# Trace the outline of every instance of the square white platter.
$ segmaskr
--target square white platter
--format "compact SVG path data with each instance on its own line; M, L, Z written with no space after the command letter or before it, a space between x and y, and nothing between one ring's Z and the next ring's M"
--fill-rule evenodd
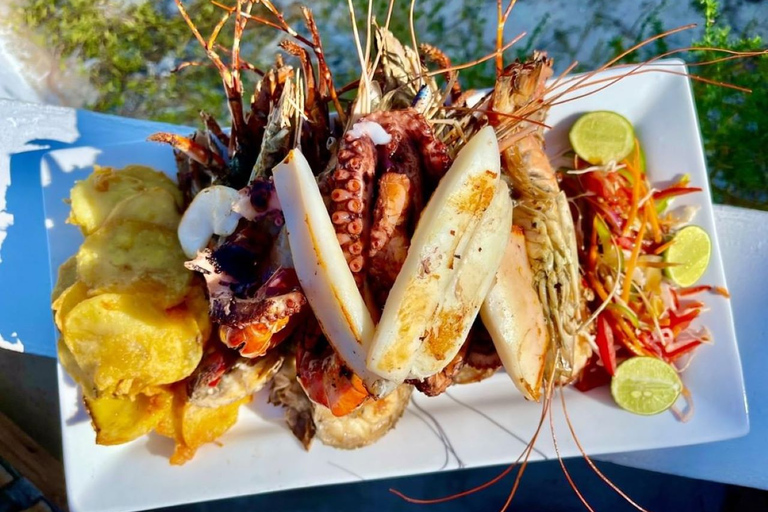
M443 396L430 399L418 393L395 429L375 445L355 451L339 451L317 443L306 453L284 424L281 410L267 404L264 394L257 395L252 405L242 408L238 424L215 444L203 447L192 461L179 468L168 463L172 442L153 434L120 447L98 447L75 385L59 367L59 392L67 489L72 509L79 512L135 510L287 489L506 463L516 460L536 428L542 406L524 401L504 373L480 383L453 387ZM712 331L715 344L703 347L683 377L695 400L695 414L688 423L680 423L669 413L648 417L635 416L616 408L605 388L585 393L567 389L568 412L584 449L592 455L703 443L746 435L749 427L743 379L729 300L715 295L706 297L710 309L700 318ZM705 190L678 200L675 205L694 204L701 206L695 222L711 233L714 244L710 267L700 282L726 286L717 240L701 140L690 84L686 77L662 72L647 72L626 78L599 92L552 108L546 123L553 127L547 134L548 151L555 153L564 147L568 129L581 112L611 109L629 118L645 150L650 181L660 184L688 172L692 184ZM130 164L146 164L175 176L175 163L170 149L153 143L142 142L101 148L83 147L50 152L44 157L41 171L49 236L51 272L55 279L57 267L76 251L82 239L78 229L65 223L69 207L63 202L75 180L85 179L95 164L119 167ZM561 456L579 456L562 416L558 401L553 408ZM546 423L531 460L556 457ZM664 61L653 68L679 73L687 71L681 61ZM615 76L620 72L608 71L598 78Z

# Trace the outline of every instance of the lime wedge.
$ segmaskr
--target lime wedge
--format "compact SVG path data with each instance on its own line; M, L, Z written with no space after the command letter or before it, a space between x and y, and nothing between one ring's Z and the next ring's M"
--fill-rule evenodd
M634 130L630 122L619 114L609 111L596 111L585 114L578 119L570 130L569 139L574 150L579 157L594 165L605 165L612 161L618 162L627 157L633 149L635 144Z
M699 226L691 225L680 230L674 236L672 245L665 251L664 258L665 262L677 264L666 269L667 276L680 286L685 287L691 286L699 280L708 267L711 253L711 241L707 232Z
M618 405L622 408L633 413L641 415L652 415L660 413L672 406L677 399L683 388L682 383L675 369L663 360L651 357L633 357L622 363L616 370L611 382L611 394Z

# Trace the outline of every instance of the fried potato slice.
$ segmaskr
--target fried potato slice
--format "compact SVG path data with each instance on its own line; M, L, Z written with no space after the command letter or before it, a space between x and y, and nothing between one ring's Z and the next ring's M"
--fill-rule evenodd
M90 234L100 227L116 205L121 201L145 189L146 185L141 179L126 173L118 172L111 168L107 167L94 166L94 171L87 179L77 182L70 193L71 203L71 210L68 222L80 227L84 234Z
M80 367L68 347L62 336L58 339L57 346L58 360L66 372L81 388L85 397L94 398L97 394L93 383Z
M65 319L71 310L81 302L87 299L89 295L89 291L87 285L80 281L75 281L74 283L59 294L52 304L52 308L54 311L54 320L58 329L63 332Z
M184 267L185 256L180 247L174 231L148 223L130 220L124 220L104 225L97 231L86 238L77 254L77 271L80 278L91 290L91 295L108 292L147 294L160 305L166 308L179 304L189 291L193 273Z
M168 393L158 393L151 396L141 394L132 399L127 397L113 398L115 397L84 398L85 405L91 417L93 427L96 433L96 443L100 445L113 445L126 443L146 434L156 427L171 408L172 395Z
M55 302L58 297L68 288L74 284L77 279L77 265L76 256L71 256L58 268L57 279L51 295L51 301Z
M104 224L109 224L124 220L140 221L164 227L170 230L176 231L181 218L175 199L166 189L159 187L152 187L124 199L115 205Z
M117 172L136 178L145 183L148 188L153 187L158 187L167 191L173 198L178 208L183 207L183 196L177 185L165 174L146 166L138 165L129 165Z
M76 305L64 318L62 330L65 334L64 339L75 360L87 378L92 381L97 392L135 394L147 387L177 382L192 373L202 357L202 335L196 319L190 311L183 307L165 310L142 296L108 293L89 298Z
M173 404L165 418L162 419L155 429L158 434L174 439L176 444L174 452L170 459L172 465L181 465L192 459L199 448L203 445L214 441L230 429L238 419L240 406L250 402L253 398L250 396L217 408L201 407L188 402L186 391L183 386L175 386L175 392Z
M196 282L191 288L185 300L184 305L192 314L196 320L201 333L204 344L210 339L212 328L212 323L209 314L209 302L206 296L202 285L198 286Z

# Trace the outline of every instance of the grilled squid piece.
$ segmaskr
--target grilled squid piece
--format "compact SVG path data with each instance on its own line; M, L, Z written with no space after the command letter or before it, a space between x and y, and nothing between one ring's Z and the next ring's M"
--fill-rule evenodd
M495 277L494 283L484 302L480 312L481 317L507 372L515 385L526 399L539 401L544 375L545 361L549 345L549 336L541 303L534 287L534 282L525 247L525 236L519 227L513 226L501 265Z
M300 150L295 149L272 171L280 203L292 205L284 213L289 242L297 275L303 290L328 340L344 364L361 379L367 389L377 389L383 394L395 388L383 381L380 375L368 369L365 363L366 352L374 331L374 324L370 313L353 277L338 241L334 228L312 171Z
M369 349L367 363L370 370L399 384L408 378L420 380L440 371L449 364L463 343L500 262L511 219L511 205L506 186L500 183L499 152L496 137L491 127L477 133L461 152L438 186L424 210L416 227L406 259L390 293Z

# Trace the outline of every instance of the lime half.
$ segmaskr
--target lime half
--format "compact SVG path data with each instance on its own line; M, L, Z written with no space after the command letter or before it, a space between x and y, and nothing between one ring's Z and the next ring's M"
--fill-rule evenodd
M666 269L667 276L680 286L685 287L691 286L697 282L707 269L711 254L711 241L707 232L699 226L691 225L680 230L674 236L672 245L665 251L664 258L665 262L677 264Z
M634 130L630 122L619 114L609 111L596 111L585 114L578 119L570 130L569 137L572 147L579 157L594 165L605 165L612 161L619 162L628 156L634 148L635 142Z
M682 383L675 369L670 365L662 360L651 357L634 357L627 360L617 368L611 382L611 394L618 405L622 408L633 413L641 415L653 415L665 411L675 403L683 388Z

